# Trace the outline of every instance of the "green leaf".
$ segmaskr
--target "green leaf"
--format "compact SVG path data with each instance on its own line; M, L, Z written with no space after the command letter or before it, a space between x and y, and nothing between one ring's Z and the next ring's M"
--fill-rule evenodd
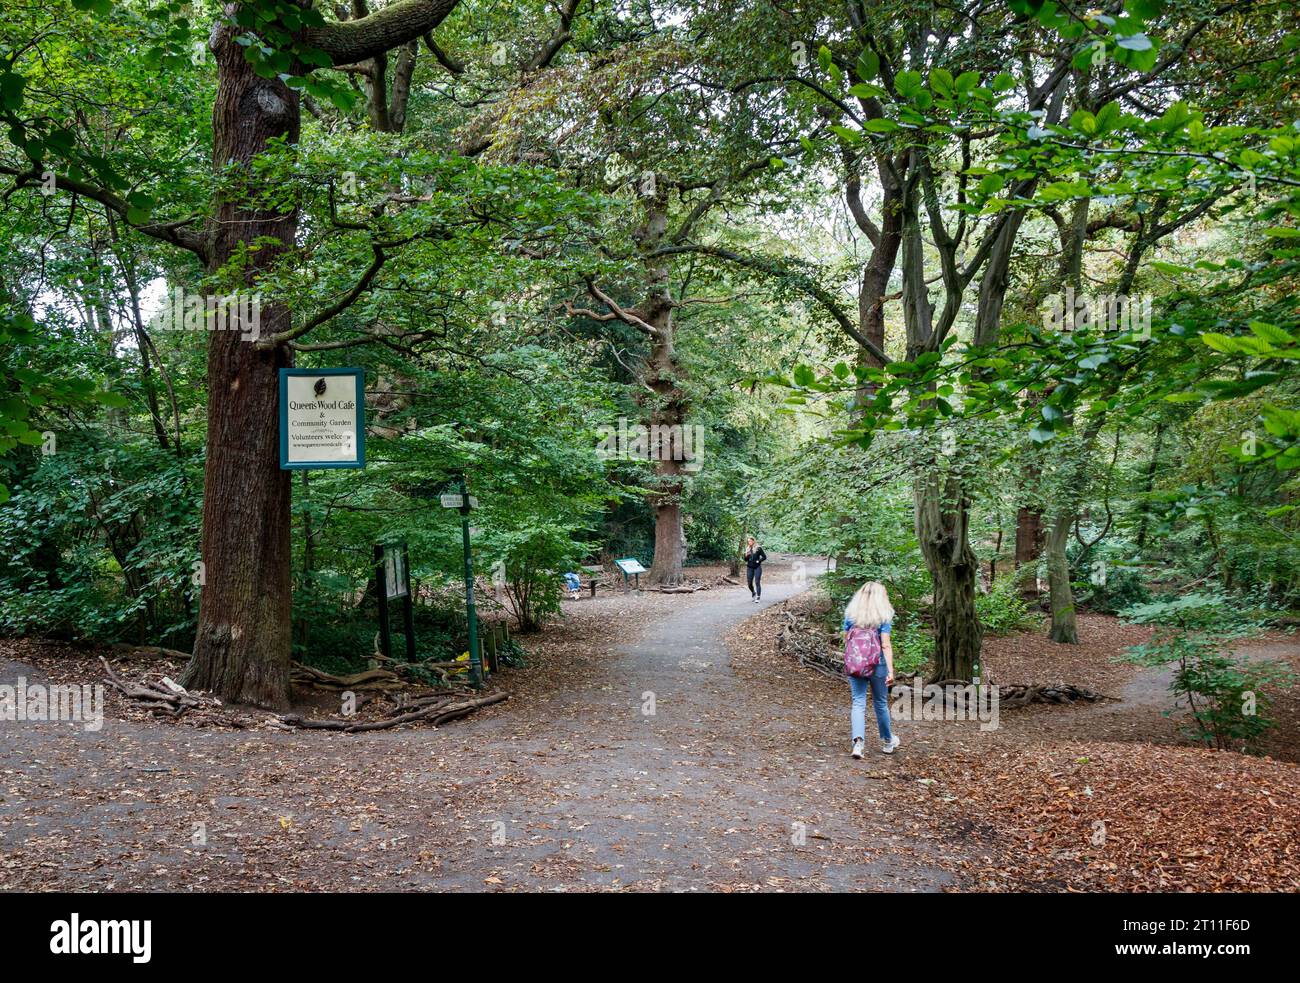
M1200 335L1201 341L1209 347L1217 351L1228 354L1235 354L1241 351L1240 347L1235 343L1234 339L1221 333L1213 332L1205 332Z
M1118 46L1123 49L1137 52L1150 50L1153 46L1152 41L1144 34L1141 33L1133 35L1119 38L1117 42Z
M873 51L869 49L864 49L859 56L857 63L857 72L860 79L865 82L876 78L879 72L880 63L879 56Z
M878 85L865 83L857 83L849 88L848 92L855 97L862 99L880 98L887 95L887 91Z
M1036 427L1031 430L1029 435L1031 440L1039 444L1043 444L1051 441L1054 437L1054 433L1051 429L1047 429L1040 427Z
M10 72L0 73L0 102L6 110L16 113L21 107L23 102L23 93L27 80L21 75Z
M912 70L907 70L899 73L895 78L895 88L901 97L911 100L922 88L922 77L919 72Z
M1290 345L1295 342L1295 338L1285 330L1269 323L1254 321L1249 326L1251 331L1258 337L1274 345Z

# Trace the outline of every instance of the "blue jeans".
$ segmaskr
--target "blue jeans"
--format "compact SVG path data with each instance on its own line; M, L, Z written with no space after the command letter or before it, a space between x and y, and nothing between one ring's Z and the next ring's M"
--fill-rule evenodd
M851 724L853 740L865 739L865 712L868 689L870 690L880 739L884 742L890 741L892 737L887 684L888 668L883 657L870 678L848 677L851 690Z

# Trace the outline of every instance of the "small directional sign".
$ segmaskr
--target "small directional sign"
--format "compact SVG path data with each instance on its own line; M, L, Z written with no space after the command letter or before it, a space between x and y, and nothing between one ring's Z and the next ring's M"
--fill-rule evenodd
M459 494L444 494L440 496L440 500L442 507L452 509L459 509L464 507L466 497ZM470 495L468 498L470 509L478 508L478 502L475 496Z

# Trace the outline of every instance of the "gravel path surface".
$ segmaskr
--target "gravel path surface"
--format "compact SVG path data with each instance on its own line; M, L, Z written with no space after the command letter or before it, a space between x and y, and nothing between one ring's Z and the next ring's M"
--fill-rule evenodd
M937 890L953 883L950 863L959 846L932 833L861 766L849 767L839 719L808 723L782 711L771 687L734 674L723 638L759 609L743 587L722 587L689 595L617 595L580 603L581 621L605 642L566 650L564 628L552 632L535 667L504 676L512 701L438 730L399 730L367 734L242 732L108 719L98 733L67 724L0 725L0 889L131 890ZM804 589L773 563L761 606L772 605ZM40 673L2 657L0 679Z

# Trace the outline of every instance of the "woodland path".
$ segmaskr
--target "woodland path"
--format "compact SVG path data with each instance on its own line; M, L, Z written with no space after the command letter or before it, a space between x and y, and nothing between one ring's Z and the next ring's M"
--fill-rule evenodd
M608 606L612 643L601 654L508 674L511 702L435 731L409 730L356 735L206 730L109 720L97 734L50 723L0 726L0 889L161 890L938 890L952 881L935 859L962 850L905 814L883 778L908 778L905 754L852 763L841 738L845 720L784 713L772 687L739 678L729 666L726 632L759 610L744 588L723 587L690 595L657 596L649 619L620 639L617 597L589 603ZM804 589L773 565L761 603L770 606ZM0 658L0 678L24 675L24 666ZM559 685L528 686L543 671Z

